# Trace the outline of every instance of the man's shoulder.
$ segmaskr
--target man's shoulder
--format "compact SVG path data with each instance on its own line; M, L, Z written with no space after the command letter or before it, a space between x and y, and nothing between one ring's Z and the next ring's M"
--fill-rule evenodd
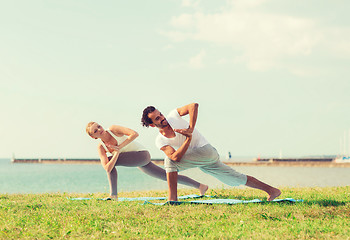
M155 142L157 147L160 148L165 145L167 144L167 140L169 140L161 134L159 133L156 138Z
M177 110L178 109L172 109L174 110L170 111L166 118L168 122L172 128L178 128L180 127L176 125L182 120L180 119L182 119Z
M163 137L162 134L158 133L156 137L156 141L162 138Z
M174 109L172 110L168 113L167 118L175 118L180 117L179 113L178 113L177 109Z
M156 138L156 141L164 141L168 139L168 138L164 136L160 133L159 133Z

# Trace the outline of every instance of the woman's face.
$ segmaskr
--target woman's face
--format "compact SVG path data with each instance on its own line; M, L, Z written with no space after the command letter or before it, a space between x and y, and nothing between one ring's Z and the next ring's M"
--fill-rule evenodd
M105 132L105 131L102 126L97 123L93 123L95 124L91 125L90 129L90 133L93 138L101 138L102 136Z

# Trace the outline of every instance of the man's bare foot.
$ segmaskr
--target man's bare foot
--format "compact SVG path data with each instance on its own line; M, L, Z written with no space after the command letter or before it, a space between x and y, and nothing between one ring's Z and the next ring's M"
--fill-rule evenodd
M279 189L275 188L272 188L274 189L270 192L272 193L269 193L268 201L272 201L276 198L281 195L281 191Z
M202 184L201 183L199 187L200 193L201 196L205 195L205 194L208 189L208 185Z

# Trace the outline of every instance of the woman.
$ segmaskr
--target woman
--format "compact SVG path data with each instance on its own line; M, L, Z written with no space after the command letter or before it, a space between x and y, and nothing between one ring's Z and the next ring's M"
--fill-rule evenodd
M117 199L117 172L115 166L137 167L145 173L151 176L167 182L165 170L152 163L149 152L140 144L134 140L138 137L138 133L131 129L121 126L113 125L106 131L102 126L95 122L89 122L86 127L86 131L93 139L101 139L101 141L98 145L98 152L102 166L106 170L110 186L110 194L112 199ZM185 185L199 189L201 195L204 195L208 188L208 186L200 183L192 179L182 175L178 175L178 182ZM110 153L111 157L106 156Z

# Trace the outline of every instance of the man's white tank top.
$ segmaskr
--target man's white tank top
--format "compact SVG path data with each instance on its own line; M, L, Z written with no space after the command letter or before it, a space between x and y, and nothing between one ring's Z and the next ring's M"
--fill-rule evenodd
M146 151L146 148L144 147L139 143L134 140L120 150L121 154L123 152L143 151ZM119 146L122 142L124 142L128 137L125 135L124 135L121 137L116 136L112 131L108 130L106 130L109 134L117 140ZM103 141L101 141L102 146L104 147L107 152L109 152L108 148L107 147Z

